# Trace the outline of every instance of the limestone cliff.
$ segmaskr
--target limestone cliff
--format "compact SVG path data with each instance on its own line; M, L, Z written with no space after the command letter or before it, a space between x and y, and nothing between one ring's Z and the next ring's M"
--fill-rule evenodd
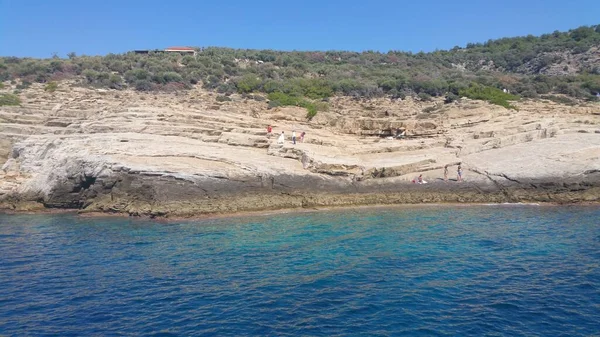
M519 101L517 111L466 99L448 104L384 98L362 101L345 98L332 98L329 112L320 112L311 122L305 119L306 111L300 108L268 108L267 103L233 96L231 102L217 102L216 95L199 89L177 93L149 94L126 91L92 90L61 83L57 93L45 93L37 84L19 94L24 103L18 107L0 107L0 155L5 163L0 174L0 207L11 210L28 210L40 208L60 208L157 216L179 216L270 209L341 205L437 202L505 202L538 201L561 202L600 201L600 106L594 103L567 106L547 101ZM293 145L290 138L293 130L306 133L305 141ZM458 162L464 170L464 182L456 182ZM287 141L282 145L276 142L277 135L284 130ZM405 139L393 138L398 129L407 130ZM411 182L421 173L428 184L419 184ZM274 135L268 139L265 127L273 125ZM448 181L444 181L444 167L448 165Z

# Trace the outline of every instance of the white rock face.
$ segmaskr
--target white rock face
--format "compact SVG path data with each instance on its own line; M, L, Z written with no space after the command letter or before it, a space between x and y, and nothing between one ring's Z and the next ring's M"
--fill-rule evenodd
M21 185L17 192L24 195L34 195L47 198L57 186L63 186L69 178L100 177L106 177L112 173L111 166L106 157L92 153L80 142L72 142L60 139L39 139L35 137L31 137L24 141L14 145L13 156L17 157L10 160L22 163L21 170L32 177Z
M112 200L147 201L156 206L167 199L206 198L214 201L221 195L258 195L277 193L289 197L328 193L428 193L469 190L479 193L492 187L507 195L506 187L532 188L538 184L578 184L578 190L594 189L600 181L600 134L594 132L600 128L599 104L569 108L550 102L519 101L519 112L470 100L449 104L377 99L364 103L342 98L332 99L330 111L308 122L305 109L288 107L280 110L269 110L264 102L235 100L218 104L212 95L201 90L182 93L149 95L132 92L101 92L72 87L68 93L44 94L43 99L36 101L23 97L23 107L0 107L0 153L8 153L0 178L0 199L12 198L43 201L57 207L84 207L109 195ZM288 134L306 132L305 142L277 144L277 135L282 131ZM462 163L466 184L455 183L457 163ZM417 187L410 182L420 173L430 184ZM264 200L252 199L258 207L281 207ZM311 196L305 203L327 204L332 201ZM449 165L449 182L444 182L443 168ZM273 125L273 136L266 138L266 125ZM404 139L394 138L399 129L407 131ZM435 105L435 111L423 114L423 108Z

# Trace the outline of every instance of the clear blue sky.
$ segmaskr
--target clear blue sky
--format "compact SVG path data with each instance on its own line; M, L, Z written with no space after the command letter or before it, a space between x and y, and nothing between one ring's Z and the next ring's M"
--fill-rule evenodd
M555 30L563 31L580 26L600 24L600 2L596 0L531 0L465 1L432 0L428 1L374 0L302 0L298 1L272 0L227 1L223 0L107 0L99 1L77 0L0 0L0 56L17 56L48 57L55 53L62 57L72 50L78 54L99 55L124 52L135 49L149 49L180 45L187 46L222 46L226 47L289 50L379 50L428 51L451 48L456 45L463 46L470 42L482 42L492 38L549 33Z

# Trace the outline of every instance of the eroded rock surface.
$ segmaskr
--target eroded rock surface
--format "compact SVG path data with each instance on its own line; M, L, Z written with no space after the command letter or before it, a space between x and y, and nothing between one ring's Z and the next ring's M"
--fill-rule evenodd
M269 109L267 103L235 97L231 102L216 102L216 95L198 89L174 94L145 94L128 91L94 90L67 86L64 82L56 93L46 93L35 85L22 93L23 104L19 107L0 107L0 156L4 157L0 177L0 208L34 210L40 207L61 208L158 216L186 216L199 214L286 208L345 205L435 202L515 202L538 201L567 202L600 201L600 105L591 103L575 107L561 105L547 101L518 101L519 112L467 99L452 103L381 99L358 101L347 98L332 98L329 111L320 113L311 121L305 120L306 110L292 107ZM290 137L293 130L306 132L305 142L292 144ZM455 182L458 163L464 168L464 183ZM286 135L286 143L278 145L275 139L282 130ZM406 139L393 138L398 129L406 129ZM418 184L411 182L421 173L428 184ZM273 125L274 135L268 139L265 127ZM449 180L444 182L444 167L448 165Z

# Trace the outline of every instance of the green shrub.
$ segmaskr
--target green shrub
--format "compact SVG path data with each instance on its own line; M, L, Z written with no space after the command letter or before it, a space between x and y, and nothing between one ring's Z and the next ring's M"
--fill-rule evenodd
M133 69L125 73L125 80L129 83L135 83L136 81L143 80L148 80L151 78L151 74L146 70L145 69L137 68L138 69Z
M419 99L426 102L431 100L432 97L428 93L422 92L417 95Z
M536 91L529 89L527 90L525 90L521 92L520 91L520 95L525 98L535 98L539 97L539 96Z
M246 75L245 75L236 82L236 85L239 93L248 93L252 92L256 90L260 87L261 81L255 74L248 74Z
M307 119L312 119L318 112L320 107L323 109L325 109L326 102L314 103L305 98L298 96L294 96L290 95L280 92L275 92L268 95L269 103L269 107L286 106L295 106L302 107L307 109ZM322 104L325 103L325 105Z
M453 93L448 93L450 94L447 94L444 100L444 103L447 104L454 102L459 100L459 96Z
M223 83L219 85L216 89L217 92L223 94L231 94L236 92L237 90L237 88L235 84L231 82L227 82L229 83Z
M83 71L82 74L86 79L88 83L93 83L95 82L97 78L99 73L96 71L92 69L87 69Z
M109 77L108 81L109 83L109 87L112 89L122 89L123 87L123 80L121 76L116 74L111 74Z
M154 89L153 85L149 80L143 79L141 80L139 80L135 81L134 86L136 90L141 91L150 91Z
M325 111L323 112L329 111L329 105L327 102L323 101L319 102L315 102L314 104L316 108L317 111Z
M586 75L582 76L583 82L584 81L581 85L582 88L587 90L592 94L600 93L600 76Z
M519 99L519 97L508 93L506 93L499 89L491 87L481 85L473 83L469 88L461 90L459 91L460 96L466 97L471 99L488 101L490 103L502 106L508 109L518 109L513 105L511 105L509 101L513 101Z
M160 74L164 83L174 82L178 82L180 83L184 82L183 78L180 74L170 71L172 72L167 72Z
M57 90L58 86L59 85L55 82L50 82L45 85L44 90L48 92L55 92Z
M305 107L307 110L307 119L310 120L314 117L315 117L317 113L317 109L315 105L311 103L308 103Z
M13 106L20 105L21 101L19 97L13 94L0 94L0 106Z
M283 85L280 81L270 80L268 80L263 83L262 88L263 91L268 94L274 92L278 91L282 91Z
M220 77L213 75L209 75L203 82L203 86L208 89L214 89L218 87L222 84L222 80ZM237 91L237 86L236 89Z
M345 95L349 95L354 92L358 92L363 86L357 81L353 79L343 79L333 83L333 89L337 92Z
M289 92L297 92L306 97L313 99L320 99L324 98L329 97L333 94L333 90L327 81L320 79L313 79L298 78L290 80L290 84L293 89Z
M219 102L228 102L233 100L229 97L222 95L220 95L216 97L216 101Z
M294 96L280 92L274 92L269 94L268 95L268 99L273 102L277 102L279 107L280 106L300 106L300 102L304 99L303 98L296 96Z
M6 86L2 83L0 83L0 89L4 89L5 87Z

